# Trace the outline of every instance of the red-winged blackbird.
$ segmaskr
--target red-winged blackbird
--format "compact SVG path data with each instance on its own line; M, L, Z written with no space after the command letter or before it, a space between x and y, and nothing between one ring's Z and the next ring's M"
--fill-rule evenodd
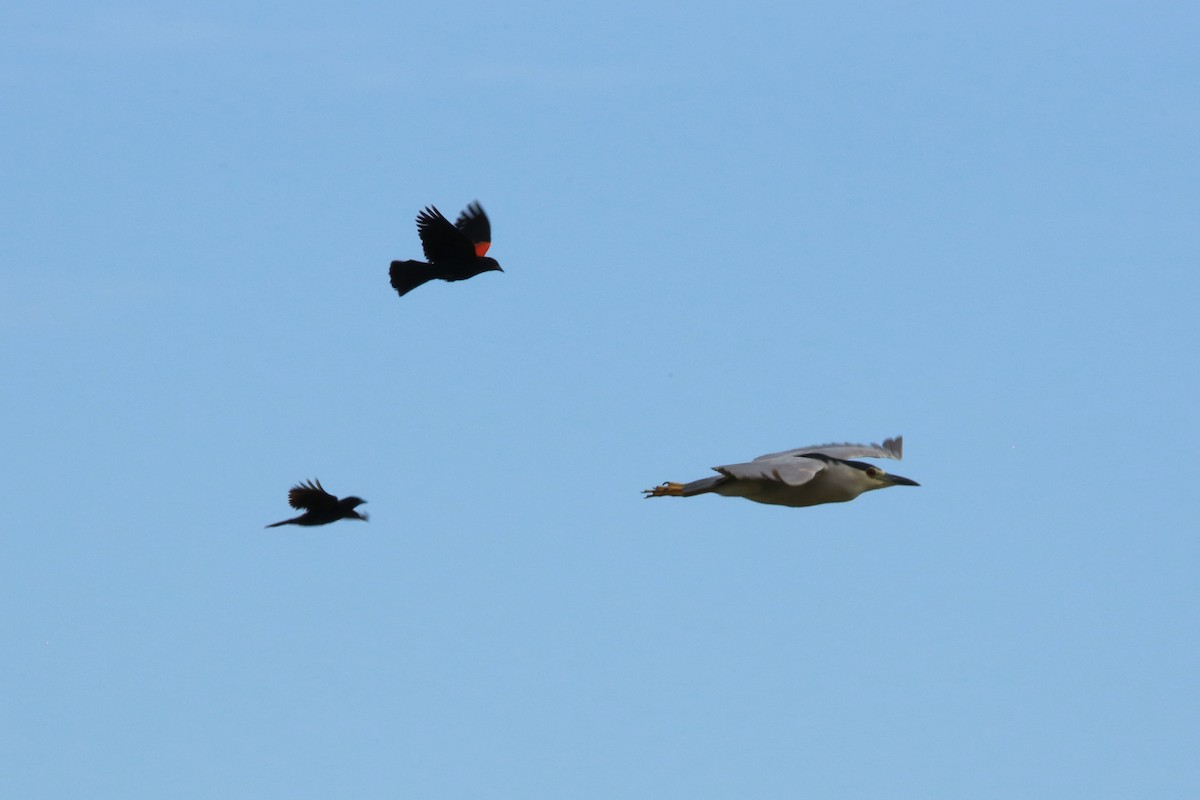
M289 524L308 526L321 525L343 519L358 519L366 521L368 515L359 513L354 509L367 501L353 496L340 499L325 491L318 480L298 484L290 489L288 495L289 504L296 509L305 510L304 515L265 526L269 528Z
M454 223L450 223L436 207L430 206L421 211L416 219L419 234L425 256L429 263L417 261L393 261L389 270L391 285L402 296L424 283L435 278L450 281L465 280L486 271L494 270L503 271L497 261L485 255L491 243L490 224L487 216L478 202L471 202Z

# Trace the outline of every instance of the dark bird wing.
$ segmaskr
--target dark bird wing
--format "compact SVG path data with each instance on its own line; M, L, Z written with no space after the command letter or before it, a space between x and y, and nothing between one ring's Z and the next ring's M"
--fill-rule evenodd
M470 238L447 220L436 207L430 206L419 212L416 222L426 260L434 264L472 261L475 256L475 247Z
M461 231L473 242L476 255L480 257L486 255L491 243L490 221L478 201L474 201L460 214L455 223L456 227Z
M320 513L334 511L338 508L338 501L336 497L324 490L319 480L299 484L290 489L288 496L289 503L293 508Z

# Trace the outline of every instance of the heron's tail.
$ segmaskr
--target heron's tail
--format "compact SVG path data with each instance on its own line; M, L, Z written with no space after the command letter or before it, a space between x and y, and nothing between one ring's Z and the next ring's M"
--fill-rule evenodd
M716 486L725 480L724 476L713 476L684 484L673 482L667 482L648 490L642 490L646 498L667 496L686 497L713 491Z

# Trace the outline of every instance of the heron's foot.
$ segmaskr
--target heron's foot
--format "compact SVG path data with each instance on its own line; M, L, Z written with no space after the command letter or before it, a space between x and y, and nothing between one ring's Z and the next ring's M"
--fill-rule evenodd
M682 496L683 483L667 482L660 485L642 492L647 499L651 497L674 496Z

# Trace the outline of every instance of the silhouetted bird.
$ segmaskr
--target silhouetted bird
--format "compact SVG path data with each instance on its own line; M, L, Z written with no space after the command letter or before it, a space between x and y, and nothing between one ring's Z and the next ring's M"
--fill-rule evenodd
M367 501L353 496L340 499L325 491L318 480L296 485L289 490L288 500L291 507L307 512L300 516L265 526L269 528L289 524L308 526L322 525L342 519L358 519L366 521L368 515L359 513L354 509Z
M496 260L486 256L491 241L490 224L487 216L478 202L471 202L452 225L436 207L430 206L419 212L416 221L425 256L429 263L418 261L392 261L389 272L391 285L402 296L424 283L435 278L450 281L465 280L486 271L503 271Z

